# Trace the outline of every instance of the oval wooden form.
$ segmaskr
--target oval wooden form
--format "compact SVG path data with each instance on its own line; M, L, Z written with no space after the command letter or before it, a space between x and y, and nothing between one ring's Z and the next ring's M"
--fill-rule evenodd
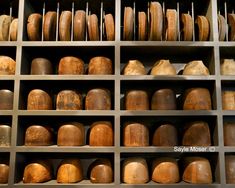
M113 181L113 171L111 163L109 159L97 159L91 164L89 168L91 169L90 176L90 181L93 183L112 183Z
M193 20L190 14L183 14L182 13L181 18L183 24L182 37L183 41L192 41L193 35Z
M31 63L31 67L30 74L33 75L45 75L52 74L53 72L52 64L49 59L43 58L34 58Z
M175 110L177 109L176 102L176 96L174 91L170 89L162 89L155 91L152 97L151 104L151 109L154 110Z
M52 168L51 164L47 161L44 161L40 160L29 164L25 167L23 175L23 183L42 183L48 181L52 179Z
M52 110L52 101L50 95L46 92L42 90L38 89L35 89L31 91L30 92L28 95L27 106L27 110Z
M145 68L143 64L138 60L129 60L127 64L125 65L124 69L123 73L124 71L124 75L146 75L147 73Z
M81 181L83 178L83 171L81 163L79 159L64 159L60 164L57 173L57 182L60 183L75 183Z
M124 160L122 172L122 178L124 183L131 184L144 184L148 182L149 181L149 177L148 166L146 160L143 158L138 157L134 157L132 158L128 158Z
M226 183L229 184L235 184L235 170L234 172L235 166L235 155L226 155L225 158L225 162L226 178Z
M85 11L81 10L77 10L75 13L74 20L74 40L77 41L84 41L85 39L86 22L86 15Z
M178 144L178 134L177 130L174 125L168 124L164 124L160 126L155 130L153 137L152 144L155 146L164 146L168 147L173 146L177 146Z
M235 123L231 122L225 122L223 126L224 140L224 146L235 146Z
M113 74L113 70L112 63L111 59L107 58L108 57L97 56L99 57L95 57L90 60L88 68L88 74L93 75L109 75Z
M81 59L76 57L68 56L63 58L62 58L59 63L58 72L58 74L63 75L80 75L84 74L84 61Z
M92 146L113 146L114 142L114 134L111 122L105 121L100 121L92 124L91 127L89 139L89 145Z
M196 121L187 124L186 129L184 133L182 141L182 145L187 146L211 146L211 139L210 130L208 125L207 122L201 121Z
M169 41L175 41L177 40L178 30L177 25L178 27L177 18L177 11L174 9L167 9L166 14L167 21L166 36L166 40Z
M201 157L186 157L184 163L185 161L185 168L183 174L183 181L194 184L211 184L212 182L212 173L210 163L208 160L208 159Z
M70 90L63 90L58 93L56 101L56 110L82 110L83 105L82 102L82 98L81 94L77 93L76 91Z
M17 41L18 26L18 18L14 18L16 19L13 19L10 25L10 40L13 41Z
M235 21L235 14L228 14L228 18L227 21L228 19L228 24L230 27L229 39L230 41L234 41L235 39L235 25L234 27Z
M105 20L105 27L107 39L107 41L114 41L115 37L115 26L114 19L112 14L106 14L104 20L105 18L104 22Z
M72 12L70 11L62 11L61 16L60 14L59 27L59 33L60 41L70 41L71 39L71 32L72 16Z
M192 61L185 65L183 72L183 75L191 75L206 76L210 75L208 68L205 66L201 60L194 60L196 61Z
M219 37L219 41L224 41L226 36L226 34L227 24L225 19L224 16L218 14L218 23Z
M222 94L222 104L223 110L235 110L235 91L223 91Z
M32 13L34 14L30 14L29 18L28 16L27 31L28 39L31 41L39 41L41 40L41 36L42 20L42 15L37 13Z
M57 142L58 146L81 146L85 144L85 129L83 125L79 123L75 122L71 122L73 123L66 124L61 126L58 131L58 135Z
M0 18L0 41L8 41L10 27L11 21L11 17L8 15L1 15Z
M197 18L195 22L198 26L198 40L201 41L207 41L209 39L210 29L210 25L209 21L206 16L197 16Z
M10 146L11 144L11 127L7 125L0 125L0 146Z
M16 66L16 62L10 57L6 56L0 56L0 75L14 75L15 73Z
M128 91L125 98L125 109L128 110L149 110L149 100L147 92L142 90L130 90L132 91Z
M111 94L109 90L100 88L95 88L97 89L93 89L88 92L85 101L85 109L88 110L111 110Z
M220 67L221 73L221 75L235 75L235 63L234 59L224 59Z
M147 37L147 17L145 12L138 12L138 40L141 41L145 41Z
M44 40L47 41L55 41L56 37L56 27L57 13L54 11L49 11L45 14L44 18L43 31Z
M143 124L139 123L126 123L123 130L123 142L124 146L131 147L140 147L149 146L149 131L147 126Z
M88 28L89 40L92 41L98 41L99 39L99 30L98 19L96 14L91 14L93 15L89 15L87 20L88 20L87 24Z
M1 91L0 89L0 110L12 110L13 108L13 101L14 93L11 91L6 89L2 89Z
M123 22L124 26L123 27L123 40L125 40L129 41L133 40L134 28L134 13L132 8L130 7L125 7L124 12L124 18Z
M205 88L190 88L185 91L184 95L183 110L210 110L212 109L211 98L209 90Z
M26 129L25 136L25 146L48 146L53 144L53 138L52 129L49 127L38 125L31 125Z
M7 184L8 183L9 171L9 165L7 164L2 164L1 162L0 167L0 184Z
M175 67L171 64L169 60L159 60L161 61L157 61L153 66L150 73L152 75L176 75L176 71Z
M158 183L167 184L171 184L179 182L180 178L179 169L177 162L175 159L171 158L163 157L165 158L159 158L154 160L152 167L152 180Z

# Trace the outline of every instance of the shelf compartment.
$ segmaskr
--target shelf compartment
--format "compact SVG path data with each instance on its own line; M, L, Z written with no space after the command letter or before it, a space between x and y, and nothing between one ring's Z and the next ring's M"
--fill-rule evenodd
M3 128L0 130L6 130L2 132L0 134L0 149L5 149L9 148L9 147L11 144L12 127L12 116L2 116L1 114L0 119L0 128ZM9 128L10 126L10 130Z
M9 163L10 159L10 152L0 152L0 162L1 168L4 168L0 170L2 171L0 172L4 173L5 176L4 177L5 180L4 181L7 179L7 183L0 183L0 187L5 186L7 186L9 182L10 178L9 173L8 171L8 175L6 174L7 171L6 168L8 165L9 169L7 170L10 171L10 166L9 168L10 161ZM1 173L1 181L3 181L3 176ZM6 177L8 176L8 178ZM3 170L4 169L6 170Z

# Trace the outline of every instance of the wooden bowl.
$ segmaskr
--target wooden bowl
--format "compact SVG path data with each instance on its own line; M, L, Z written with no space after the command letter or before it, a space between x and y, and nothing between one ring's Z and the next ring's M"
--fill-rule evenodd
M113 181L113 171L111 163L109 159L97 159L91 164L89 168L91 169L90 174L90 181L93 183L112 183Z
M114 134L111 122L105 121L100 121L92 124L91 127L89 139L89 145L92 146L113 146L114 144Z
M183 109L184 110L211 110L212 108L211 100L211 96L209 90L205 88L189 88L191 89L187 89L184 94Z
M0 125L0 146L10 146L11 144L11 127L7 125Z
M144 184L148 182L149 181L149 177L148 166L146 160L143 158L138 157L134 157L132 158L128 158L124 160L122 172L122 178L124 183L131 184Z
M14 75L15 73L16 66L16 62L10 57L6 56L0 56L0 75Z
M176 75L176 71L175 67L171 64L169 60L159 60L161 61L157 61L153 66L150 73L152 75Z
M76 57L70 56L65 57L61 58L60 62L59 63L58 70L58 74L61 75L80 75L84 74L84 61L81 59Z
M162 124L164 125L160 125L155 131L153 137L152 144L155 146L166 146L164 147L177 146L178 144L178 135L177 130L174 125L168 124Z
M26 129L25 136L25 146L48 146L53 144L53 138L52 129L50 127L38 125L31 125Z
M33 162L27 165L24 170L23 177L23 183L42 183L48 181L52 179L52 172L53 170L51 164L47 161L42 160L38 160L38 161Z
M28 95L27 106L27 110L52 110L52 101L50 95L46 92L40 89L34 89L33 91L32 89Z
M1 89L0 92L0 110L12 110L13 108L13 101L14 93L12 91L5 89Z
M64 159L60 164L57 173L57 182L60 183L75 183L81 181L83 178L83 171L81 163L79 159Z
M106 57L98 56L99 57L95 57L90 60L88 68L88 74L91 75L109 75L113 74L113 70L112 63L111 59L110 59Z
M31 63L31 69L30 74L33 75L44 75L53 74L53 71L52 64L48 59L44 58L34 58Z
M233 122L225 122L223 126L224 138L224 146L235 146L235 123Z
M111 94L109 90L100 88L96 88L89 91L86 96L85 103L85 109L88 110L111 110Z
M163 157L165 158L159 158L154 160L152 167L152 180L158 183L167 184L171 184L179 182L180 178L179 169L177 162L175 159L171 158Z
M79 123L75 122L71 122L73 123L66 124L61 126L58 131L58 135L57 142L58 146L81 146L85 144L85 129L83 125Z
M207 122L201 121L193 121L195 122L188 123L186 126L186 128L183 136L182 143L183 146L211 146L211 139L210 130L208 125Z
M226 178L226 183L229 184L235 184L235 169L234 171L235 167L235 155L226 155L225 158L225 162Z
M222 94L222 106L223 110L235 110L235 91L223 91Z
M83 105L82 102L82 95L76 92L77 91L69 90L63 90L58 93L56 101L56 110L82 110Z
M127 64L125 65L123 73L125 75L146 75L147 73L145 68L143 64L138 60L129 60Z
M183 74L184 75L191 75L206 76L210 75L210 73L208 69L203 63L203 61L199 60L195 61L197 60L193 61L192 61L185 65L187 66L184 67Z
M154 110L175 110L177 109L176 102L176 96L173 90L169 89L162 89L155 91L152 97L151 104L151 109Z
M0 184L7 184L8 183L9 171L9 165L8 164L0 163Z
M142 90L131 90L126 93L125 102L125 109L128 110L149 110L149 100L147 92Z
M149 146L149 131L147 126L143 124L139 123L126 123L125 127L124 125L123 136L123 142L124 146L131 147L140 147Z
M185 166L183 174L183 181L194 184L211 184L212 182L212 173L210 163L208 160L208 159L201 157L187 157L186 159L185 157L184 166Z

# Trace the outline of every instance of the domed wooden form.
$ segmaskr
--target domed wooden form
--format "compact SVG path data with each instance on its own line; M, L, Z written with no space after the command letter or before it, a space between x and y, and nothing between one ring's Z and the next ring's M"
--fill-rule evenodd
M183 110L210 110L212 109L211 98L209 90L205 88L190 88L185 91L184 95Z
M111 94L109 90L100 88L95 88L97 89L91 89L87 94L85 101L85 109L88 110L111 110Z
M90 181L93 183L112 183L113 181L113 171L111 163L109 159L98 159L94 161L90 166L91 171L90 172Z
M52 167L50 163L48 161L44 160L39 160L34 162L33 162L27 165L24 170L23 179L23 183L42 183L48 181L52 179Z
M183 181L194 184L208 184L212 183L212 173L210 163L208 160L208 159L201 157L187 157L184 162L185 164L185 168L183 174Z
M171 64L169 60L160 60L156 62L153 66L150 73L152 75L176 75L176 71L175 67Z
M113 146L114 144L114 134L111 122L105 121L100 121L92 124L91 127L89 139L89 145L92 146Z
M57 173L57 182L60 183L75 183L81 181L83 178L83 172L81 163L79 159L64 159L60 164Z
M95 57L90 60L88 68L88 74L91 75L109 75L113 74L113 67L111 59L110 59L106 57L98 56L99 57Z
M186 125L186 129L183 136L182 145L187 146L211 146L211 139L210 130L208 125L207 122L201 121L194 121L196 122L191 122Z
M66 124L61 126L58 131L58 135L57 142L58 146L81 146L85 144L85 129L83 125L79 123L75 122L72 123L68 124Z
M225 162L226 178L226 183L229 184L235 184L235 155L229 155L225 156Z
M220 67L221 73L221 75L235 75L235 63L234 59L224 59Z
M25 146L48 146L53 144L53 138L52 129L49 127L38 125L31 125L26 129L25 136Z
M125 75L146 75L147 73L145 68L143 64L138 60L129 60L127 64L125 65L123 73Z
M46 92L40 89L35 89L29 92L31 93L28 94L27 109L28 110L52 110L52 101L50 95Z
M11 127L7 125L0 125L0 146L10 146L11 144Z
M187 66L184 67L183 74L184 75L192 75L205 76L210 75L210 73L208 69L204 64L203 61L199 60L194 60L196 61L192 61L185 65Z
M5 89L1 89L0 92L0 110L12 110L13 108L13 101L14 93L12 91Z
M222 102L223 110L235 110L235 91L223 91L222 94Z
M31 65L31 69L30 74L33 75L45 75L52 74L53 72L52 64L48 59L44 58L36 58L32 60Z
M63 75L80 75L84 74L84 63L82 59L76 57L68 56L63 58L62 58L59 63L58 72L58 74Z
M171 184L179 182L180 178L179 172L179 168L176 160L172 158L169 158L165 157L163 158L159 158L154 160L152 167L152 180L158 183L167 184Z
M162 89L155 91L152 97L151 104L151 109L154 110L175 110L177 109L176 102L176 96L173 90L169 89Z
M128 110L149 110L149 100L147 92L142 90L131 90L126 93L125 104L125 109Z
M10 57L6 56L0 56L0 75L14 75L15 73L16 66L16 62Z
M9 171L9 165L4 163L0 163L0 184L7 184L8 183Z
M125 127L124 125L123 136L123 142L124 146L131 147L138 147L149 146L149 131L147 126L143 124L139 123L126 123Z
M58 93L56 101L56 110L82 110L82 106L83 106L82 102L82 98L81 94L77 93L76 91L70 90L63 90Z
M155 130L153 137L152 144L155 146L164 146L168 147L173 146L177 146L178 144L178 135L177 130L174 125L168 124L164 124L160 126Z
M140 157L134 157L132 158L128 158L124 160L122 172L122 178L124 183L131 184L144 184L148 182L149 180L149 176L148 167L147 163L145 159Z
M235 146L235 123L233 122L225 122L223 126L224 138L224 145L227 146Z

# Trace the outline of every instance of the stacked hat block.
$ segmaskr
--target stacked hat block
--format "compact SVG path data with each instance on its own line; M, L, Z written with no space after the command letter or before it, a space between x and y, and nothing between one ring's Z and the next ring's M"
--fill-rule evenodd
M186 2L163 0L144 1L124 0L87 0L81 1L69 0L65 1L27 0L1 0L0 5L0 154L0 187L62 187L66 186L77 187L157 187L233 187L235 183L234 177L235 145L235 120L234 116L235 104L234 98L235 68L234 44L235 36L235 2L222 0L218 1L210 0L190 0Z

